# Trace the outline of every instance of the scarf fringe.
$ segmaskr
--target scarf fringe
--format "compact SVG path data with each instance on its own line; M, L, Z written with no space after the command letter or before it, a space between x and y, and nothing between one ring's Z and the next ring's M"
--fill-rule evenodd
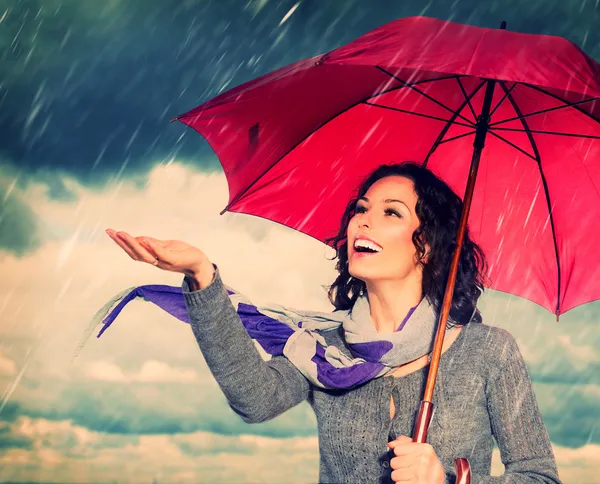
M85 329L81 338L75 347L72 357L71 364L75 361L79 355L83 347L89 339L91 335L98 325L103 324L106 317L114 306L126 298L137 289L137 286L133 286L120 292L114 296L103 306L97 311Z

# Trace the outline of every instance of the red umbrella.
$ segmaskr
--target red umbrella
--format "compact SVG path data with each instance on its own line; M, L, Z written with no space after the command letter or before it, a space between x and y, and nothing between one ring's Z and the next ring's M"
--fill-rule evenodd
M323 241L336 234L348 198L365 176L385 162L410 160L419 162L441 177L459 194L464 193L464 207L448 287L445 296L425 394L414 439L425 443L436 375L467 218L472 238L483 248L490 263L488 287L530 299L558 316L581 304L600 299L600 251L596 248L594 226L600 215L600 66L570 41L558 37L524 34L503 30L480 28L423 17L413 17L390 22L331 52L289 65L224 93L177 118L203 135L219 157L229 184L229 202L224 211L251 214L281 223ZM468 479L468 463L458 458L459 474Z

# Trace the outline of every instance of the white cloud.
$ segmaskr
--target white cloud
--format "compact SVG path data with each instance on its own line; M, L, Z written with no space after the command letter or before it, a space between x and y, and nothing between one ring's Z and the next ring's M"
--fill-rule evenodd
M0 480L82 482L148 482L155 478L159 481L178 482L291 482L316 482L318 474L318 442L316 437L278 439L249 435L227 436L205 432L198 432L187 434L134 436L94 432L66 421L53 421L20 417L3 432L12 439L28 439L30 447L9 449L0 456ZM597 482L595 467L600 455L600 446L590 444L576 449L555 446L554 450L563 484L591 484ZM502 475L503 469L498 449L494 449L491 475Z
M101 361L94 361L87 364L84 371L85 375L91 379L103 381L124 382L128 381L127 377L124 374L120 367L111 362Z
M550 312L524 299L490 291L482 297L479 305L486 324L506 328L516 339L533 377L574 383L579 382L594 382L600 385L600 334L595 323L600 307L600 303L596 302L576 308L561 316L559 324Z
M79 196L76 203L47 200L45 185L31 185L18 195L29 202L41 221L46 242L38 251L19 258L4 253L0 259L0 273L12 276L0 278L0 294L11 295L2 301L0 341L12 345L10 354L0 356L0 373L13 379L16 386L11 402L36 402L38 412L51 411L57 399L50 396L49 389L65 391L72 399L85 384L158 384L173 382L189 392L177 393L177 402L165 403L158 399L151 415L160 415L159 406L164 405L163 412L196 416L185 405L186 399L198 406L211 406L217 399L196 400L190 395L219 392L188 327L149 303L137 300L129 304L102 338L91 338L78 359L71 365L71 353L89 319L111 296L127 287L146 284L180 285L182 275L169 273L130 259L103 231L107 226L133 234L184 240L202 249L220 267L224 281L247 295L258 304L272 302L309 309L326 310L331 307L321 286L333 282L335 274L330 250L313 239L268 221L241 214L217 215L227 202L227 182L222 174L205 175L175 162L152 169L145 189L125 181L116 181L102 191L89 191L68 178L64 185ZM309 449L298 451L302 457L298 461L280 455L277 447L312 446L315 439L261 440L255 436L228 439L206 433L192 434L194 438L162 436L166 442L133 436L109 436L74 427L75 431L61 430L65 435L73 435L74 443L63 448L64 469L70 469L76 481L114 480L113 467L147 483L166 462L157 450L163 442L165 451L174 452L174 468L181 474L178 482L197 479L199 471L216 483L239 473L241 482L260 466L266 481L280 482L282 475L268 474L267 467L276 458L289 467L299 481L315 480L316 453ZM492 294L485 296L485 323L508 328L517 338L526 360L538 371L564 372L567 363L572 370L574 383L597 363L600 333L578 319L581 312L571 311L556 324L552 315L529 302ZM0 470L0 477L9 480L35 471L49 478L56 469L54 448L62 448L58 438L48 452L13 447L4 456L11 465ZM583 447L581 452L557 447L567 473L586 472L595 465L588 456L598 449ZM77 457L81 440L104 449L90 461ZM274 424L297 430L299 424L291 421L301 414L291 411ZM265 454L231 454L231 449L246 445L253 451L264 444ZM202 409L203 417L212 412L226 419L222 406ZM563 395L557 389L543 396L549 402ZM182 448L202 453L201 458L187 456ZM15 378L16 369L27 368L23 380ZM37 426L27 432L41 432ZM222 451L208 456L217 447ZM127 408L137 408L133 400Z
M597 463L600 459L600 445L592 444L588 444L578 448L570 448L554 445L553 449L559 473L559 476L564 484L595 484L598 482L596 469ZM491 475L496 476L501 476L504 472L504 466L501 460L499 449L495 448L493 452L492 461Z
M146 284L180 285L183 275L159 270L147 264L131 260L103 231L108 227L124 230L132 234L184 240L201 248L219 265L225 282L243 292L259 304L271 301L292 306L314 309L327 309L331 307L321 286L334 279L333 263L325 258L331 253L315 240L273 223L254 217L238 214L217 215L227 202L227 184L222 174L202 175L174 162L166 166L157 166L150 172L146 188L140 189L130 182L115 182L103 191L88 191L71 179L64 179L66 187L79 197L76 203L47 200L45 185L32 184L17 195L27 200L42 222L44 239L48 240L40 249L23 257L4 254L0 261L0 272L12 276L0 279L0 294L12 294L5 300L0 324L0 337L4 341L12 341L20 358L17 365L32 360L26 376L41 375L70 380L75 369L95 360L105 360L107 354L119 368L155 360L180 369L203 359L187 326L151 304L137 300L127 306L109 331L99 340L92 337L72 368L71 355L86 325L96 311L115 294L127 287ZM115 368L100 365L93 368L89 376L121 380L125 377ZM148 380L167 370L150 363L139 377ZM185 371L176 378L188 380L194 377Z
M92 336L77 359L72 363L71 355L87 324L97 310L116 293L130 286L149 284L181 285L182 275L163 271L131 259L103 232L106 227L125 230L132 234L184 240L201 248L219 265L226 283L243 292L258 303L272 301L293 306L317 309L331 307L321 286L334 280L333 263L324 257L330 254L321 244L308 237L264 220L240 214L217 215L227 202L227 185L223 176L197 173L176 162L166 166L156 166L149 175L146 188L138 188L130 182L115 182L104 191L89 191L70 179L65 180L65 186L79 197L76 203L47 200L46 186L31 184L20 196L28 201L41 220L47 241L39 250L19 258L6 253L0 259L0 273L11 274L11 278L0 278L0 294L13 294L6 300L0 320L0 340L11 344L19 369L28 363L23 379L19 381L12 375L10 400L39 414L57 412L66 417L71 405L80 422L88 414L90 385L102 385L102 395L94 394L102 419L94 419L96 425L110 425L111 412L117 412L118 423L135 422L130 427L138 430L151 418L156 422L165 414L173 415L168 424L177 418L187 421L192 428L210 428L210 423L229 430L243 427L238 417L229 409L202 357L189 327L150 303L136 299L128 305L111 328L99 339ZM293 419L306 412L299 410L261 427L283 427L288 435L299 426ZM136 395L147 395L154 383L154 394L165 391L177 398L168 396L136 402ZM114 394L105 384L132 385L130 391L113 390L124 401L114 402ZM178 388L159 386L167 383L181 384ZM251 432L265 432L257 427L250 427ZM86 403L79 406L78 399L87 398ZM137 409L140 415L129 415Z
M578 344L572 341L572 335L568 334L563 334L558 336L557 340L566 351L569 356L575 361L585 363L596 363L600 362L600 352L598 352L596 348L588 344Z
M0 456L0 480L63 482L151 482L153 478L160 482L249 482L296 483L316 481L318 474L318 446L316 437L285 439L272 439L248 435L226 436L204 432L174 435L149 435L137 437L92 432L67 422L57 422L21 417L11 425L11 438L28 438L31 447L9 449Z
M143 382L165 382L169 381L174 382L190 382L199 380L198 375L194 370L182 368L174 368L163 362L152 360L145 362L140 370L139 375L134 375L134 379Z
M16 364L14 361L0 353L0 375L5 376L10 376L16 374L17 370L16 369Z
M114 363L106 361L94 361L87 363L83 373L93 380L120 382L191 382L199 380L198 373L193 370L185 368L175 368L163 362L154 360L147 360L141 367L138 372L132 372L125 374L121 368Z

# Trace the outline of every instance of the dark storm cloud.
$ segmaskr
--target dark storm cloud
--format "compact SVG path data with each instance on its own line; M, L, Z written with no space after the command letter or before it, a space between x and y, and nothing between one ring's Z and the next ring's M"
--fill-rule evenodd
M39 232L39 223L37 217L26 201L13 194L10 185L0 182L0 249L18 256L22 256L29 252L38 249L42 242Z
M109 178L143 178L153 165L175 157L207 171L221 170L218 160L201 136L180 123L168 123L170 119L232 87L294 61L331 50L391 20L412 15L425 15L494 28L504 18L512 29L525 32L563 35L584 47L591 55L600 56L597 2L503 0L488 2L476 0L417 0L410 2L379 0L301 1L293 14L281 25L282 19L297 2L293 0L138 0L97 2L72 0L0 0L0 157L12 168L19 168L18 187L33 179L49 184L49 197L66 201L74 197L56 180L63 173L90 187L101 189ZM35 217L19 201L0 208L4 228L0 244L2 249L22 254L38 247ZM47 174L58 175L49 181Z
M100 184L124 166L123 176L148 170L150 163L176 153L191 160L211 151L198 134L178 123L169 124L168 120L227 89L290 62L330 50L388 21L405 16L422 14L494 28L504 18L512 29L531 33L550 33L566 36L597 57L600 51L597 2L503 0L488 2L472 0L403 1L303 1L283 26L278 24L296 1L255 0L149 1L140 0L96 2L45 0L26 0L18 2L4 2L0 15L5 14L0 31L2 85L0 93L0 130L3 134L2 149L6 158L32 174L40 167L63 170L86 184ZM213 157L208 169L219 169L218 161Z

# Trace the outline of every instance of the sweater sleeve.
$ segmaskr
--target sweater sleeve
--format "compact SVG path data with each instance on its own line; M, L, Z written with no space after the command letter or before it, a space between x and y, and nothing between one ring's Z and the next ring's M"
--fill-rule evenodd
M472 484L512 483L519 484L560 483L551 443L540 413L528 371L515 339L507 332L503 332L506 336L500 344L504 344L501 361L491 373L486 388L489 414L493 433L498 445L505 470L503 476L485 476L472 474Z
M182 283L182 290L189 317L191 328L209 368L227 399L229 405L246 423L257 423L273 419L308 398L311 384L298 369L283 356L275 356L268 361L264 361L236 311L221 280L217 266L212 283L201 290L191 291L186 278Z

